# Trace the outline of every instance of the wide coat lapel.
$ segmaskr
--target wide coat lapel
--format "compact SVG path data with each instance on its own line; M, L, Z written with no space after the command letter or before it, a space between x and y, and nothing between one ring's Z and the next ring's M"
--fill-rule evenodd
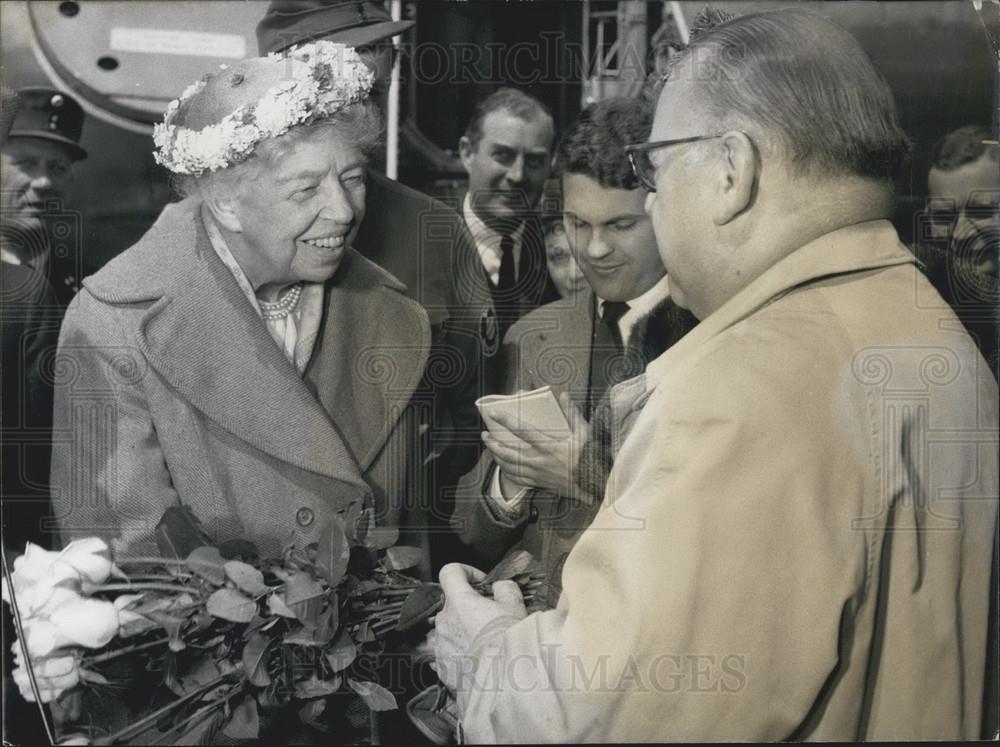
M273 341L233 277L212 248L197 210L184 211L154 236L158 245L150 248L170 256L175 268L162 296L149 309L139 325L138 344L151 365L180 396L233 435L276 458L311 471L365 488L365 482L352 452L326 412Z
M316 350L306 371L306 380L334 422L362 470L367 470L382 449L410 399L424 372L431 340L431 332L426 312L414 301L403 295L405 287L390 275L352 250L346 255L341 267L327 286L327 307Z

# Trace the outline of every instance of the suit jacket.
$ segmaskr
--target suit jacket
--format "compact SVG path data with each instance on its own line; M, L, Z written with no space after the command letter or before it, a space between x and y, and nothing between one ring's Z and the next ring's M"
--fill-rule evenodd
M991 558L997 527L997 386L985 362L951 313L916 302L930 288L888 222L875 221L838 229L802 247L766 271L648 367L644 376L621 383L611 393L614 423L628 433L617 455L602 507L565 562L559 606L482 636L481 649L501 652L482 666L516 666L517 687L473 688L464 718L467 741L711 741L977 739L982 708Z
M324 526L339 516L350 526L363 505L375 504L377 523L401 526L406 542L419 542L425 536L419 474L423 456L416 447L420 426L409 403L424 368L431 336L426 314L390 275L350 249L326 287L325 312L314 352L302 379L285 358L211 246L198 213L201 204L192 199L167 208L143 239L89 279L67 314L60 336L60 376L56 388L52 489L57 518L67 539L96 533L111 538L119 552L145 554L151 550L151 535L166 506L187 505L218 538L242 537L256 543L264 556L276 553L290 541L302 546L316 540Z
M458 303L472 313L479 312L481 346L481 364L484 369L481 385L482 394L498 393L504 381L506 361L498 357L508 329L521 317L542 305L556 300L560 297L548 275L543 228L540 218L533 213L526 219L522 237L517 283L515 291L514 314L512 318L502 319L498 317L490 281L483 267L474 239L470 234L468 248L454 257L453 273ZM458 195L458 204L463 205L465 193Z
M489 508L486 495L496 467L489 450L484 451L478 464L459 483L453 525L462 541L473 549L481 563L490 568L511 550L529 550L548 575L547 584L536 596L554 607L561 591L560 570L571 549L596 512L599 498L613 458L609 453L595 467L601 474L585 481L593 495L562 496L548 490L532 490L518 519L501 517ZM557 397L565 390L582 413L587 411L592 392L590 379L596 306L592 294L583 294L548 304L528 314L511 328L504 342L508 379L503 388L506 394L550 385ZM637 357L641 367L679 340L697 323L693 316L679 308L668 298L635 325L629 340L629 353Z

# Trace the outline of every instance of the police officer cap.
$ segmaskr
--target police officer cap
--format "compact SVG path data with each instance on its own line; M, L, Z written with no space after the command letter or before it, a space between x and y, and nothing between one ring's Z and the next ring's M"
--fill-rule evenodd
M361 47L390 38L407 30L414 25L414 21L394 21L381 3L374 0L272 0L264 17L256 28L259 52L262 56L308 41L323 39L354 47Z
M17 95L20 100L20 107L14 118L13 125L8 135L8 140L17 137L27 137L47 140L60 143L66 146L74 160L81 160L87 157L86 151L79 146L83 125L84 113L78 102L67 94L54 89L39 87L18 88Z

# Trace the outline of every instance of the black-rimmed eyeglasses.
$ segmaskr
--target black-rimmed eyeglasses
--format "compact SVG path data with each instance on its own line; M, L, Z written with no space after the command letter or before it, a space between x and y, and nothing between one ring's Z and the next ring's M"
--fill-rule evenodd
M626 145L625 149L635 176L643 187L650 192L656 192L655 178L656 170L649 158L649 152L666 147L714 139L723 137L724 133L719 134L693 137Z

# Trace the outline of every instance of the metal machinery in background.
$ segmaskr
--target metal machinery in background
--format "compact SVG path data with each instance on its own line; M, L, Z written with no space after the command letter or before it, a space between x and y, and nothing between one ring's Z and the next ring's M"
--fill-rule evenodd
M612 96L634 96L638 94L648 73L654 69L650 53L664 47L671 41L688 42L688 26L679 2L667 0L661 3L660 24L651 34L650 29L654 20L650 16L650 6L656 5L642 0L622 0L616 3L605 0L582 0L583 58L587 67L583 84L582 107Z
M82 215L83 235L76 239L89 266L98 267L139 238L171 196L167 173L153 162L150 134L166 105L191 82L222 65L256 53L255 25L265 12L268 0L78 0L1 0L0 5L0 44L3 78L10 86L48 85L66 89L78 98L88 115L82 143L91 156L76 167L76 182L67 204ZM418 21L416 27L402 37L402 74L395 106L390 108L389 151L397 155L400 177L412 186L444 194L465 179L455 149L475 102L505 83L524 87L551 105L559 128L567 126L585 104L614 95L636 95L649 70L657 69L670 45L687 41L688 26L706 0L566 0L562 2L446 2L435 0L386 0L390 13ZM994 0L982 0L980 16L972 2L803 2L854 32L885 75L896 94L902 123L916 144L911 172L896 185L901 205L897 226L906 239L912 214L920 207L930 144L943 133L969 122L989 122L995 109L997 58L983 38L983 28L995 39L998 8ZM542 46L558 37L554 55L570 64L551 64L548 79L530 83L531 64L512 75L469 72L461 54L475 47L513 50L524 43ZM752 2L712 1L714 7L739 13L787 5L787 0ZM442 51L449 76L435 79L424 63ZM384 164L392 173L393 155Z

